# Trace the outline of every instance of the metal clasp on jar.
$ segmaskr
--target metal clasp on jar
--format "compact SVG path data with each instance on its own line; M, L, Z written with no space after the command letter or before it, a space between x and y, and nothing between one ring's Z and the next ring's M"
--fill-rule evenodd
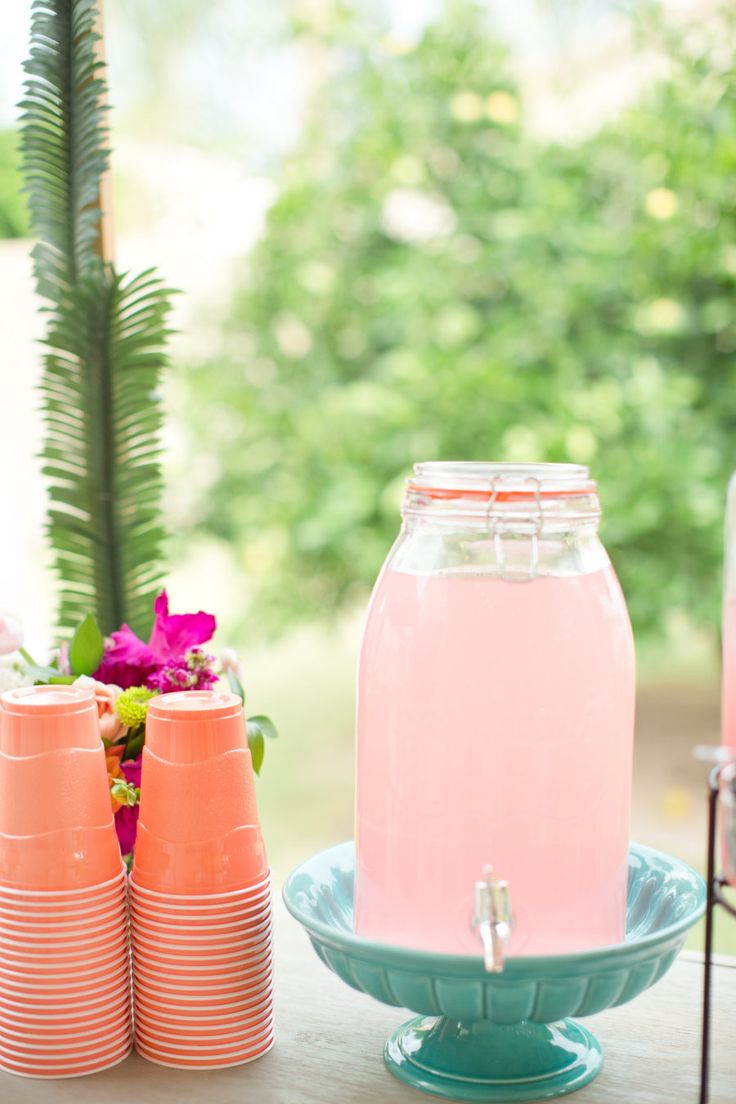
M512 581L530 581L536 577L539 565L539 542L544 520L544 515L539 478L527 477L521 480L496 475L491 482L491 491L486 511L487 532L493 539L495 556L502 578ZM518 491L520 482L529 486L529 503L522 503L523 507L515 513L504 511L496 512L500 494L504 492L504 483L512 482L509 492ZM508 557L504 544L509 544L508 537L528 539L529 555L520 562Z

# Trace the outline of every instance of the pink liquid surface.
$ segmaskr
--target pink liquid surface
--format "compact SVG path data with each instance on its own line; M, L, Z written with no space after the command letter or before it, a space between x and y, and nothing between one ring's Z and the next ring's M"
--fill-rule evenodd
M480 954L480 939L470 929L474 884L487 864L508 881L516 925L508 951L513 954L560 953L619 942L624 936L635 685L633 639L623 596L613 570L609 567L589 574L511 582L487 575L417 575L385 569L372 598L361 657L358 698L356 932L376 940L451 953Z

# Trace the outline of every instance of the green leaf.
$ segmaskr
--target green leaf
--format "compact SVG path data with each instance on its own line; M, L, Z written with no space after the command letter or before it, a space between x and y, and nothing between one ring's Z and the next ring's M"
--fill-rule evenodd
M91 615L87 615L77 629L71 642L69 650L69 659L72 670L75 675L90 675L96 670L100 663L104 652L104 639L95 620Z
M142 751L145 740L145 726L141 726L137 729L132 731L126 744L123 756L123 760L135 759Z
M267 716L263 715L257 715L247 719L247 724L257 726L262 732L265 737L269 739L276 739L279 735L276 727L272 720Z
M231 691L239 696L244 703L245 699L245 691L239 679L232 668L227 668L227 680L230 687Z
M50 684L54 679L59 677L59 672L57 667L53 666L46 666L35 664L29 664L26 668L26 674L37 684ZM74 681L73 677L70 681Z
M265 742L263 733L259 727L253 725L249 720L247 723L247 733L248 745L251 753L254 772L259 776L265 753Z
M255 774L260 774L261 767L265 756L265 738L271 739L276 738L278 734L275 726L268 716L258 715L247 719L246 725L248 742L252 757Z

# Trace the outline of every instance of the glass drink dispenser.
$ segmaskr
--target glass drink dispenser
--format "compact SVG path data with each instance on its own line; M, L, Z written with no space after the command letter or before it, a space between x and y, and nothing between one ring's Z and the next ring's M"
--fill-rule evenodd
M622 941L624 933L635 689L634 643L623 594L597 532L600 510L596 486L585 467L566 464L421 463L408 482L402 510L403 525L376 584L367 616L358 679L355 927L361 937L446 953L485 954L487 969L499 969L504 955L572 952Z

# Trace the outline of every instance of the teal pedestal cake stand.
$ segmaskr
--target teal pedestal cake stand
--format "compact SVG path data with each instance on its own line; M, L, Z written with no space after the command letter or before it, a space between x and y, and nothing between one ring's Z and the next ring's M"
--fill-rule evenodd
M453 1100L500 1102L538 1101L571 1092L592 1081L602 1066L601 1048L595 1037L572 1017L590 1015L629 1001L662 978L683 946L688 931L705 910L705 883L690 867L664 854L636 844L630 847L626 937L623 943L587 952L554 956L509 957L501 974L486 973L480 956L445 955L372 942L353 933L354 846L347 842L317 854L294 871L283 888L287 908L306 930L320 959L347 984L388 1004L421 1013L401 1026L389 1038L383 1056L393 1075L418 1089Z

